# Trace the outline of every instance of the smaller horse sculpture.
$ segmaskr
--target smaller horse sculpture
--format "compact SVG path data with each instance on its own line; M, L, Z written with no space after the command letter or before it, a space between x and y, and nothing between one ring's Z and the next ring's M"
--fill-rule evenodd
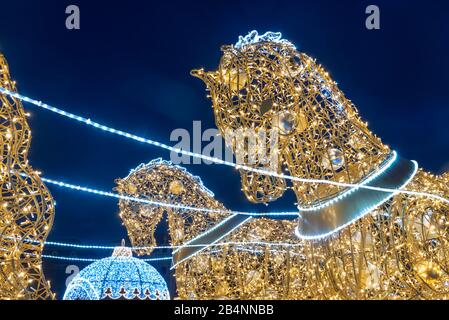
M148 200L176 204L198 208L206 208L217 212L202 212L190 209L162 207L128 200L119 200L120 215L134 247L149 247L137 250L137 254L150 254L156 244L154 232L163 215L167 212L170 240L170 244L175 247L174 260L178 297L182 299L273 299L306 297L307 293L302 291L304 278L301 269L305 268L303 250L300 244L289 249L265 246L264 241L284 241L298 244L298 240L294 235L295 222L277 221L262 218L253 220L246 216L239 222L234 231L219 239L230 244L205 246L190 256L177 258L178 247L191 242L198 236L206 234L224 222L232 216L222 204L214 199L213 193L206 188L198 177L193 176L181 167L173 165L169 162L158 159L139 166L125 178L116 180L118 193Z

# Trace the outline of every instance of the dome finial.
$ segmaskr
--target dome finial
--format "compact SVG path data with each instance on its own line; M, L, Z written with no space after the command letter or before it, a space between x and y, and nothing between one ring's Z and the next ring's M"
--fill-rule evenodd
M112 256L115 257L132 257L132 249L128 247L126 247L126 244L124 239L122 239L121 244L121 245L114 248Z

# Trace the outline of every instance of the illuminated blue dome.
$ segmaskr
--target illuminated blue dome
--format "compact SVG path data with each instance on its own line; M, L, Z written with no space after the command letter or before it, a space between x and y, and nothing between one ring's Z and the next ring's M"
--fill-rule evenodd
M139 259L132 257L131 250L122 246L115 249L112 257L102 259L91 264L79 272L79 274L72 279L67 288L63 298L65 300L89 300L112 299L157 299L166 300L170 299L169 293L166 282L156 269L147 263Z

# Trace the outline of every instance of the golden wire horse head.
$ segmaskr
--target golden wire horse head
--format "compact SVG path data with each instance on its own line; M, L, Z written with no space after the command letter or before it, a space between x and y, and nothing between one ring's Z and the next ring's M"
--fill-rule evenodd
M293 187L298 201L299 219L295 234L302 239L313 240L304 242L306 258L314 267L307 270L308 278L313 279L305 288L318 281L317 291L328 297L402 298L431 297L447 298L449 294L447 269L449 261L444 254L449 245L448 222L449 205L440 199L422 196L417 193L402 194L394 191L400 189L431 193L447 198L449 194L448 175L436 176L419 170L416 162L406 160L381 142L368 128L353 105L339 89L326 70L278 33L268 32L261 35L253 31L233 45L222 46L223 54L217 71L192 70L192 74L205 82L211 96L217 126L236 156L241 149L251 152L246 138L238 140L226 134L226 130L253 129L259 137L259 131L270 132L266 141L256 147L276 146L274 154L279 157L274 169L278 175L284 171L292 177ZM288 186L282 178L241 169L243 191L249 200L255 202L268 202L280 197ZM246 154L241 158L246 166L260 168L264 163L250 161ZM279 142L273 144L271 131L279 132ZM347 276L340 286L335 284ZM379 188L384 190L367 189L363 187Z
M228 140L226 130L238 130L242 128L253 128L257 133L266 132L266 145L276 146L276 150L272 150L276 157L268 159L270 165L275 159L277 163L273 169L280 174L284 168L290 175L300 178L323 179L347 183L356 183L365 177L390 155L390 149L369 131L366 123L361 120L354 105L342 93L326 71L309 56L297 50L292 43L282 38L280 33L268 32L262 35L253 30L246 36L240 38L236 45L222 46L223 54L217 71L192 70L192 75L202 79L210 92L217 127L235 152L248 149L246 139ZM250 201L257 202L267 202L279 198L287 187L284 180L241 170L243 190ZM304 184L299 182L293 182L293 188L301 207L308 207L333 196L345 189L337 186ZM262 161L251 163L243 156L244 164L254 167L264 167ZM279 139L275 144L272 139Z
M218 221L227 216L227 214L219 213L208 214L186 209L182 206L197 207L205 207L209 209L225 210L224 206L214 198L213 193L205 187L199 178L192 175L183 168L161 159L156 159L146 164L142 164L130 172L126 178L116 180L117 187L115 188L120 194L137 197L154 202L177 204L181 207L170 207L158 205L152 205L144 202L140 203L133 201L121 200L119 204L120 210L120 216L127 230L133 246L146 248L137 250L137 254L149 254L153 251L152 247L156 246L155 231L164 214L167 213L170 227L170 243L176 246L189 240L194 236L206 230Z

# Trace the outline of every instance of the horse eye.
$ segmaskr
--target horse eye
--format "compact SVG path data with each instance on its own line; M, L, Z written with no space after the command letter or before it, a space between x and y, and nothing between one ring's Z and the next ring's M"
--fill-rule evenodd
M301 61L300 57L296 56L293 56L290 60L292 64L300 65Z

